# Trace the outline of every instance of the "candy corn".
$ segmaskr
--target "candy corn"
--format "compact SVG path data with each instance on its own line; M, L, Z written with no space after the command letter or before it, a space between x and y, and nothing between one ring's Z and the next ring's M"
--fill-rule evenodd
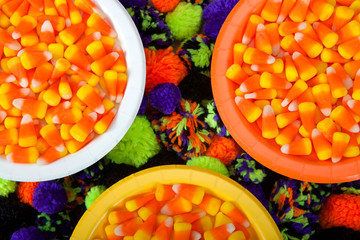
M172 188L175 193L181 197L182 197L188 200L194 204L200 204L202 201L205 193L203 188L198 187L194 185L186 184L174 184Z
M189 212L192 210L192 203L187 200L181 197L179 197L172 200L171 200L162 207L160 212L165 215L176 215Z

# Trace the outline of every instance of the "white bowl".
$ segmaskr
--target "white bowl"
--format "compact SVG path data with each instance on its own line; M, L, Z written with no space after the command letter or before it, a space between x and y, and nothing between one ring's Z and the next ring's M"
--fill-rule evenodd
M36 181L44 181L56 179L71 175L90 166L99 160L115 147L117 143L121 140L132 124L136 116L140 106L144 92L146 73L146 68L145 59L142 42L139 35L136 27L124 7L116 0L93 0L111 21L118 35L120 45L126 56L128 81L124 97L119 107L117 114L109 128L104 134L96 136L90 143L76 153L68 155L50 164L45 165L31 164L16 164L8 161L4 158L0 158L0 178L17 181L23 181L27 182Z

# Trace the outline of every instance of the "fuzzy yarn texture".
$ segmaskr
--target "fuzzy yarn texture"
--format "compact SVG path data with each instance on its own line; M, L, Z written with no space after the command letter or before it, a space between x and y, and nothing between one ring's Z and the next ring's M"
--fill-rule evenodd
M241 186L242 186L246 189L258 199L267 210L269 209L269 202L266 195L265 194L263 188L260 184L248 183L246 183L240 182Z
M226 18L233 8L237 3L240 0L214 0L209 3L205 8L203 14L203 19L205 22L203 26L204 31L205 35L206 35L215 41Z
M235 179L240 182L244 182L249 183L258 184L263 182L267 175L264 166L255 161L251 156L246 153L242 153L242 154L238 156L232 161L233 173Z
M14 181L4 179L0 179L0 196L2 196L6 197L11 193L15 192L17 185L18 184Z
M163 12L169 12L171 11L179 4L180 0L151 0L154 6L158 11Z
M148 104L148 99L146 95L144 95L140 106L139 110L137 114L138 116L142 116L145 115Z
M315 232L318 226L318 217L315 213L311 212L306 212L306 213L294 218L285 220L279 224L278 225L279 229L280 229L283 240L307 240L311 239Z
M219 159L222 162L228 167L231 163L236 157L236 156L240 154L242 150L241 149L237 143L231 138L220 137L218 136L214 136L210 145L205 153L205 155Z
M186 164L187 165L191 166L195 166L208 169L219 173L229 177L230 175L228 170L226 167L219 159L206 156L202 156L198 157L192 157L190 161L189 159Z
M184 40L178 48L177 53L185 62L191 70L209 75L210 74L210 70L212 54L214 49L214 44L212 40L206 36L197 34L194 36Z
M107 189L105 186L101 185L97 186L95 186L91 188L89 192L87 194L85 200L85 205L87 209L88 209L93 202Z
M312 240L322 240L337 239L356 240L360 239L360 232L355 230L343 227L332 227L334 228L330 228L321 230L314 234L314 235L312 238Z
M177 104L181 101L182 98L181 93L179 89L175 84L171 83L164 83L157 85L149 94L149 101L152 107L153 107L162 113L166 115L168 115L172 113L175 109Z
M71 225L71 220L67 210L63 212L60 212L55 214L49 215L45 213L41 213L37 216L36 223L38 228L42 231L46 238L47 239L49 239L68 240L70 237L74 228L74 225Z
M125 8L136 7L142 8L146 6L147 6L148 0L119 0L121 3Z
M345 227L353 229L359 232L360 228L360 196L351 194L332 194L327 200L324 206L323 206L319 215L320 220L320 224L322 228L338 227Z
M229 133L221 119L215 104L214 100L212 100L206 105L207 111L207 116L205 117L205 121L209 126L209 128L215 132L218 136L223 137L230 137L230 133Z
M187 70L184 64L179 57L179 56L174 53L172 46L164 50L152 50L145 48L146 66L146 80L145 91L147 95L156 85L163 83L173 83L177 86L187 74Z
M138 6L133 8L128 8L127 10L129 14L132 18L137 28L144 46L144 47L154 49L164 49L170 46L174 43L174 37L170 31L168 26L165 22L165 15L161 13L157 10L152 7L139 8Z
M209 77L203 74L197 72L191 71L180 83L178 86L181 92L183 98L189 100L197 102L200 102L205 99L209 99L207 100L213 99L213 96L211 86L211 81Z
M203 10L201 6L189 3L184 2L180 2L174 10L166 15L166 22L175 39L181 41L185 39L193 36L200 30Z
M17 191L17 195L20 200L20 202L26 203L30 205L34 204L33 203L33 195L36 187L38 186L39 182L21 182L18 184Z
M13 233L10 240L45 240L45 238L41 231L37 228L34 226L30 226L32 227L22 228L17 231Z
M123 163L137 167L139 167L147 162L148 159L156 155L160 150L160 146L157 140L154 132L151 127L150 123L145 116L137 116L134 121L132 125L123 138L105 157L109 159L113 162L118 164Z
M186 100L182 100L176 110L170 116L153 116L152 126L156 133L157 138L160 140L169 151L175 151L179 156L185 160L195 156L203 155L206 151L211 141L211 133L207 130L207 126L201 119L204 113L204 109L197 103Z
M39 212L43 212L47 214L52 214L60 212L64 210L68 199L67 198L66 192L60 182L54 181L45 181L47 182L42 182L38 184L38 185L35 189L33 196L33 207Z

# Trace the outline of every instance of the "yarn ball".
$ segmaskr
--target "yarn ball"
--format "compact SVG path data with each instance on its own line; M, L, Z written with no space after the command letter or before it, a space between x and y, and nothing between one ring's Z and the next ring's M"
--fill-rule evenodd
M20 200L20 202L30 204L32 207L33 201L33 195L36 187L38 186L39 182L20 182L17 188L17 195Z
M181 41L185 39L193 36L199 32L201 26L202 16L203 10L201 6L188 3L184 2L180 2L174 10L166 15L166 22L175 39Z
M343 226L349 228L359 231L360 229L360 196L351 194L334 194L329 197L324 205L321 209L319 216L320 220L320 224L322 228L339 227Z
M182 100L175 111L170 115L161 117L157 116L153 116L152 127L154 128L157 137L169 151L175 151L181 158L185 160L195 156L203 155L206 151L211 141L211 136L207 129L207 125L203 122L201 118L204 113L204 109L197 103L186 100Z
M231 164L231 161L235 159L241 152L242 151L238 144L231 138L228 138L216 136L212 138L212 141L205 154L207 156L213 157L218 159L222 162L227 166Z
M148 99L146 95L144 95L140 106L139 110L137 114L138 116L142 116L145 115L148 103Z
M306 240L311 239L315 232L318 226L318 217L315 213L311 212L307 212L303 214L290 220L286 220L279 224L278 226L281 232L282 238L284 240Z
M262 184L246 183L241 183L241 187L242 186L254 195L262 204L268 211L269 207L269 202L266 195L265 194L262 186L260 185Z
M203 19L205 22L203 27L205 35L209 36L211 39L215 41L217 37L224 22L228 15L239 0L214 0L216 1L211 1L204 9L203 15Z
M212 55L214 48L214 44L211 39L204 35L195 35L195 36L185 39L178 48L177 53L186 63L191 70L209 75Z
M99 161L87 168L79 172L72 175L71 176L72 178L80 180L89 182L91 181L95 181L102 176L101 175L101 174L104 168L104 161L101 160Z
M71 235L75 225L71 225L71 220L69 216L68 212L60 212L55 214L49 215L45 213L41 213L37 216L36 223L38 228L42 231L46 238L46 239L50 239L67 240L69 239Z
M68 199L67 198L66 192L60 182L54 181L47 181L45 182L40 182L35 189L33 196L33 207L39 212L43 212L47 214L53 214L64 210Z
M37 228L34 226L30 226L32 227L22 228L17 231L13 233L10 240L45 240L45 238L41 231Z
M172 113L175 109L177 104L181 101L182 98L181 93L179 89L175 84L171 83L164 83L157 85L149 94L149 101L152 107L153 107L162 113L166 115L168 115Z
M137 116L134 121L132 125L123 138L105 157L109 159L113 162L118 164L123 163L137 167L137 168L146 163L148 159L156 155L160 151L160 147L150 123L145 116Z
M99 185L103 185L107 187L108 188L120 180L138 171L139 171L139 169L129 165L125 164L118 164L110 162L105 168L103 172L102 176L96 183Z
M165 22L165 14L161 13L152 7L148 7L142 8L134 7L136 8L128 8L127 10L137 28L143 44L144 48L160 49L164 49L170 46L174 43L174 37L170 31L168 26Z
M0 239L10 239L13 233L21 228L26 227L33 225L36 218L37 211L33 208L27 204L21 203L17 198L15 194L12 194L7 197L0 197Z
M360 232L355 230L343 227L335 227L331 228L320 230L313 235L312 240L320 240L337 239L356 240L360 239Z
M178 4L181 1L179 0L152 0L152 2L154 6L158 11L163 12L169 12L173 10Z
M212 0L187 0L185 1L193 4L198 4L204 6L205 6Z
M11 193L15 192L17 185L17 183L13 181L9 180L3 179L0 178L0 196L2 196L6 197Z
M142 8L146 6L147 6L148 0L119 0L121 3L125 8L136 7Z
M192 157L191 160L187 161L186 164L187 165L191 166L195 166L208 169L219 173L229 177L230 175L228 170L224 164L218 159L210 157L205 156L201 156L199 157Z
M85 205L87 209L88 209L93 202L107 189L105 186L101 185L97 186L95 186L91 188L89 192L87 194L85 200Z
M162 149L158 154L148 160L148 162L142 166L142 169L145 169L157 166L168 165L175 165L173 164L180 165L184 165L186 162L182 159L173 151L169 151L165 149Z
M211 100L207 105L207 116L205 117L205 121L209 126L209 128L215 132L219 137L230 137L230 133L229 133L221 119L215 104L214 100Z
M213 96L211 86L211 81L209 77L203 74L197 72L191 71L180 83L178 86L181 92L183 98L186 99L197 102L200 102L205 99L209 99L207 100L213 99Z
M173 83L177 85L182 81L187 74L187 70L186 67L179 57L179 56L174 53L172 46L166 49L152 50L145 48L146 66L146 80L145 91L147 94L157 85L163 83Z
M258 184L263 182L267 175L266 170L265 172L265 167L254 160L251 156L246 153L242 153L242 154L237 156L232 162L233 171L234 173L234 177L233 177L236 181L241 182Z

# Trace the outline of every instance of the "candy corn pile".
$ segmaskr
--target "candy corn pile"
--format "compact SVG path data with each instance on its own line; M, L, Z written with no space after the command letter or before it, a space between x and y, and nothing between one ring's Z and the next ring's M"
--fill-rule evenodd
M90 0L30 0L26 1L12 0L1 0L0 5L1 10L0 26L0 56L1 60L0 89L0 154L5 153L7 160L17 163L50 163L70 153L76 152L94 138L95 133L101 134L106 131L116 114L115 104L121 102L127 80L125 59L122 51L116 42L117 35L105 18L104 13Z
M221 200L205 192L203 188L198 186L187 184L164 185L160 184L156 187L155 192L150 192L125 201L124 209L115 209L110 212L108 216L109 225L104 228L108 239L111 240L126 239L132 235L134 240L144 240L148 239L157 240L167 240L171 239L178 240L188 239L197 240L201 239L210 240L244 240L249 238L249 233L247 228L251 226L245 215L230 202Z
M358 123L360 119L360 54L359 48L360 40L360 22L359 5L357 1L342 1L312 0L302 1L286 0L282 1L274 0L268 0L258 14L251 15L244 30L241 43L236 43L233 50L234 62L228 69L226 73L227 78L239 86L236 90L235 102L243 115L249 122L259 127L263 137L267 139L274 139L279 146L282 153L293 155L309 155L314 151L319 160L331 159L335 164L344 157L349 158L359 156L360 130Z

